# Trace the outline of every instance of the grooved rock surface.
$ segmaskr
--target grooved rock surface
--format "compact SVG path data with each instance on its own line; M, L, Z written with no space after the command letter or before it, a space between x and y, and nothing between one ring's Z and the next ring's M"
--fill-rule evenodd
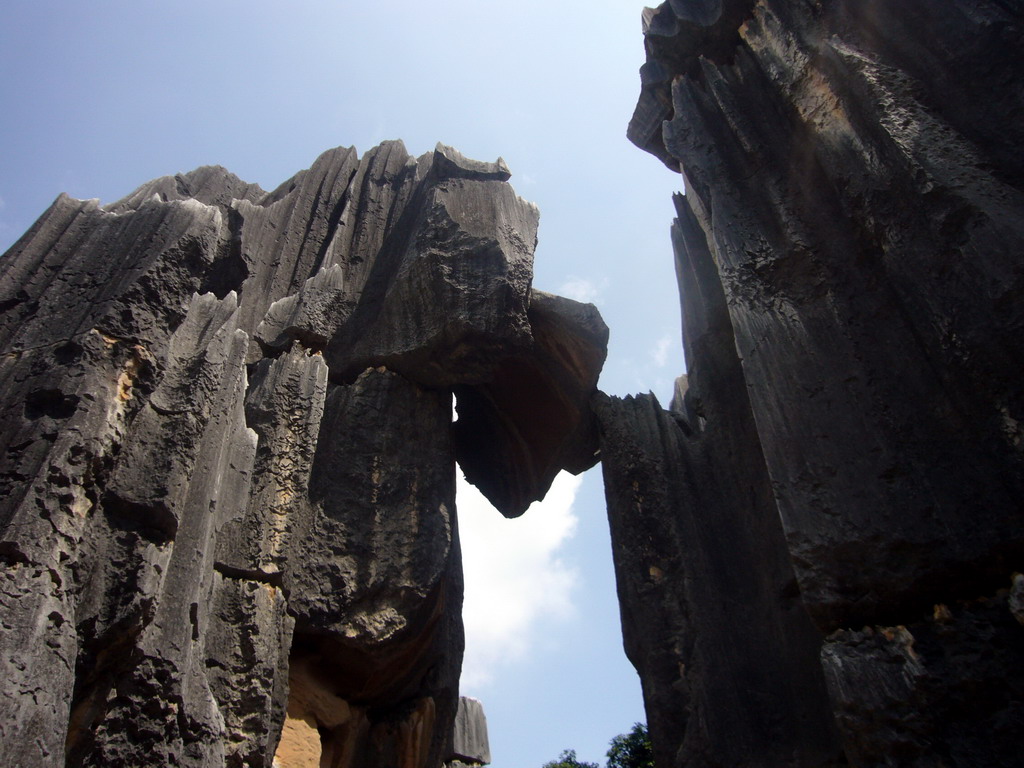
M490 764L491 759L486 717L480 700L469 697L460 697L454 728L452 747L453 764L480 765Z
M853 765L1019 765L1021 666L1008 648L1024 645L1012 608L994 613L977 607L1007 588L1024 557L1024 392L1019 374L1024 362L1024 57L1020 4L986 0L911 0L895 3L848 0L673 0L643 13L647 61L629 137L685 177L673 233L682 300L688 374L669 413L646 401L601 404L602 450L627 646L643 677L654 745L663 765L817 765L830 754ZM803 703L830 710L836 725L810 738L787 685L765 685L765 663L800 671ZM729 623L747 610L763 617L738 640ZM757 691L737 715L734 687ZM951 623L931 620L936 605L949 606ZM700 592L714 584L728 609ZM698 667L717 643L720 663ZM668 575L659 585L646 561ZM974 696L982 701L974 711L961 703Z
M454 493L457 455L473 455L451 427L453 390L490 392L497 375L522 366L536 386L515 402L495 400L490 411L460 417L475 439L503 444L532 401L566 408L566 416L532 428L526 450L488 455L480 475L525 477L528 490L512 497L488 490L505 513L518 514L522 495L540 499L560 467L579 472L594 462L594 427L587 407L604 355L600 320L593 309L531 291L538 209L514 195L505 164L471 161L446 145L415 159L400 142L388 142L359 157L353 149L336 148L269 194L217 167L156 179L109 207L61 196L0 262L0 573L0 763L6 766L290 766L434 768L452 757L462 651L462 576Z
M492 379L479 386L456 386L458 420L454 426L457 458L469 481L475 484L508 517L522 514L534 500L541 499L561 468L577 474L597 463L599 449L589 401L605 358L609 332L595 307L534 290L528 315L534 341L530 351L502 361Z
M686 351L691 373L677 384L678 395L667 412L651 394L621 400L600 395L595 403L601 430L602 463L626 651L641 677L657 764L672 765L685 754L688 765L771 766L833 766L840 755L818 655L821 638L802 605L778 516L733 338L724 294L715 279L714 263L702 237L677 225L673 229L681 289L685 297Z

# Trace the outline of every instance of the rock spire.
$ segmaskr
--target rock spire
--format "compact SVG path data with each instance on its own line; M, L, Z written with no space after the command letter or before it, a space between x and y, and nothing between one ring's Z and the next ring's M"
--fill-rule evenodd
M658 767L879 765L1010 766L1021 762L1024 633L1013 612L1024 561L1024 393L1018 373L1024 364L1024 155L1022 21L1019 5L992 0L823 1L673 0L643 13L646 63L629 137L685 178L672 231L682 303L687 370L667 411L653 397L599 399L603 461L627 651L641 674Z

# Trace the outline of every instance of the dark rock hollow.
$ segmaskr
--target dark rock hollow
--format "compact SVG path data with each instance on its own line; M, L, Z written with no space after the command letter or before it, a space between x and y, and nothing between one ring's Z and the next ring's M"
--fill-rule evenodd
M488 762L486 728L479 702L457 702L462 650L462 576L454 493L456 456L504 514L516 515L544 494L559 469L581 472L596 462L597 435L589 407L608 335L594 308L531 290L538 211L513 192L505 164L471 161L445 145L416 159L398 142L388 142L359 157L353 149L334 149L269 194L217 167L155 180L111 206L61 197L0 261L0 484L0 764L7 766L323 766L327 768L435 768L446 761ZM452 429L453 391L461 397L458 429Z
M1019 623L1024 546L1024 168L1024 7L999 0L674 0L643 12L647 61L629 138L684 176L673 230L688 370L668 411L650 397L596 400L626 650L641 675L658 766L1018 766L1024 764L1024 628Z

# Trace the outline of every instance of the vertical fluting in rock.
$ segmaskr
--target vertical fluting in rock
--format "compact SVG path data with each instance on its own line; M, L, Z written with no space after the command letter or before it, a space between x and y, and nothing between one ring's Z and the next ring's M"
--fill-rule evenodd
M447 768L470 768L489 764L491 760L487 723L482 703L476 699L461 696L454 725L451 753L451 762L446 764Z
M679 257L679 283L685 298L686 351L691 375L680 378L670 411L663 410L652 394L620 399L601 397L595 403L602 430L602 459L626 652L640 673L658 765L674 765L679 751L690 762L736 766L825 765L838 753L823 675L817 661L821 637L802 606L778 517L730 325L724 293L715 279L715 265L700 233L676 227L672 233Z
M334 149L270 194L215 167L155 180L110 207L61 197L0 261L0 484L0 764L15 766L293 766L434 768L452 758L462 650L462 577L454 494L455 456L472 453L452 424L453 389L490 404L460 418L460 429L479 442L518 440L518 452L497 449L476 465L477 478L507 515L522 512L520 501L542 496L558 468L580 471L595 462L596 440L587 404L603 359L607 329L587 308L530 290L538 211L513 193L505 163L479 163L444 146L415 159L396 141L358 157L353 149ZM514 403L491 395L496 375L515 363L529 371L535 386ZM568 413L519 440L531 400L562 405ZM517 479L516 494L499 494L505 473ZM580 354L554 355L552 338Z
M653 742L664 765L816 765L828 762L833 732L851 765L1017 765L1021 758L1024 631L1012 614L1011 575L1024 564L1024 389L1018 376L1024 362L1024 57L1024 17L1018 4L986 0L912 0L896 3L843 0L674 0L643 13L647 60L629 137L685 177L674 230L689 375L669 413L650 401L601 401L604 464L627 646L644 679ZM801 684L777 687L763 665L800 670ZM734 622L744 613L760 615L738 638ZM792 698L796 692L811 707L797 715Z

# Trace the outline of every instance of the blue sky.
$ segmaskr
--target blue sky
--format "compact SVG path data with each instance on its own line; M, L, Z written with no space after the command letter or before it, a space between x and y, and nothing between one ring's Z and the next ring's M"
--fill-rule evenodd
M0 248L5 251L60 192L110 203L150 178L216 163L270 190L332 146L353 145L362 153L383 139L400 138L417 155L442 141L477 159L506 158L517 193L540 206L541 222L535 269L536 287L596 303L613 333L601 388L616 395L652 390L665 402L683 365L669 230L679 178L624 139L638 90L644 48L639 24L643 0L446 0L442 3L406 2L207 0L200 2L10 0L0 10ZM579 481L562 477L547 500L513 522L499 518L468 491L459 497L467 557L467 666L464 692L485 702L495 768L536 768L568 747L603 765L608 740L643 718L638 679L623 655L599 469Z

